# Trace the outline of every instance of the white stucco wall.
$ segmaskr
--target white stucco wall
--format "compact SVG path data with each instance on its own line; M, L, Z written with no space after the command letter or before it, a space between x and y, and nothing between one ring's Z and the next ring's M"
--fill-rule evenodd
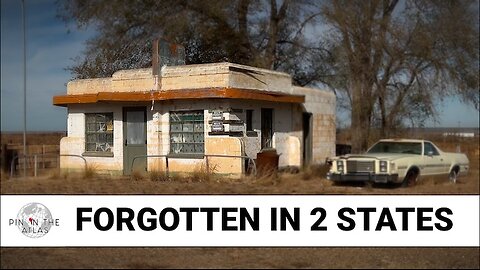
M203 110L204 117L205 154L240 155L247 155L254 159L260 150L261 136L261 108L272 108L274 113L273 118L273 145L280 157L278 166L301 166L301 127L293 127L293 117L301 117L301 112L292 110L296 105L285 103L259 102L247 102L239 100L215 99L206 99L193 102L187 100L156 102L153 106L153 111L151 104L143 104L147 110L147 155L166 155L170 153L169 115L171 111L180 111ZM114 136L113 157L97 157L85 156L86 160L100 171L107 170L116 171L120 173L123 169L123 141L122 104L89 104L87 105L70 105L68 111L68 137L63 139L61 148L62 154L84 155L85 149L85 113L92 113L113 112L114 118ZM234 109L241 109L243 113L234 113L244 121L247 108L253 110L253 128L258 134L254 137L233 137L226 135L209 135L211 114L210 110L227 110ZM210 158L209 165L214 166L219 173L241 173L243 169L243 161L239 159L225 158ZM171 171L187 171L205 166L205 159L193 159L169 158L169 167ZM148 158L148 170L165 170L165 158ZM61 167L78 167L80 159L72 157L63 157ZM228 120L228 113L224 113L226 120ZM124 106L133 106L129 104Z
M122 107L114 104L85 104L79 105L75 104L68 107L67 121L68 137L61 139L60 152L62 154L79 155L84 157L89 165L99 171L109 171L113 174L121 174L123 169L123 156ZM113 157L100 157L84 156L85 148L85 113L108 113L113 111L114 129ZM81 159L77 157L61 157L60 163L61 168L82 168L83 164Z

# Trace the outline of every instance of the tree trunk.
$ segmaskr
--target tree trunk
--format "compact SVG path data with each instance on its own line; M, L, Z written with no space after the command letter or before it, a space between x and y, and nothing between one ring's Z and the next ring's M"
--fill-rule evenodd
M352 147L352 153L361 153L368 149L368 141L370 128L370 124L371 112L368 107L368 102L364 99L368 99L368 97L363 97L362 84L357 79L352 85L352 104L351 125Z

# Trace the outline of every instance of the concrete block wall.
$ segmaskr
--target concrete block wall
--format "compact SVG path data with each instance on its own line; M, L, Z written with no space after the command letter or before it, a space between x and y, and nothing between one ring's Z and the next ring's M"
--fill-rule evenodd
M313 153L312 162L315 164L319 164L324 163L326 158L329 157L335 156L336 128L335 118L336 108L336 98L333 92L318 89L302 87L293 87L293 94L305 95L304 110L312 113L313 121L312 131L313 135L312 140Z
M142 91L155 90L155 79L152 74L152 68L144 68L146 69L123 70L117 71L112 75L111 84L111 90L109 91L116 92Z
M290 93L291 89L291 76L285 73L230 63L217 63L196 65L174 66L166 67L161 77L161 90L188 89L193 89L215 87L221 87L240 88L282 92Z
M108 92L112 91L112 86L111 82L112 82L111 78L98 78L94 79L89 79L73 80L68 82L67 87L67 95L80 94L95 94L99 92Z
M273 146L279 155L279 167L294 166L300 166L302 153L301 151L302 135L301 126L294 130L293 123L294 117L301 117L301 112L293 111L295 105L284 103L280 103L251 101L247 102L239 100L232 100L230 103L232 108L243 109L245 114L247 109L253 110L252 121L252 129L256 132L257 136L246 136L241 138L244 144L245 154L254 159L256 159L257 154L261 149L261 108L269 108L273 109L273 128L274 132L273 137Z
M210 88L241 88L268 91L291 93L291 76L285 73L230 63L214 63L212 64L170 66L166 67L159 78L155 78L152 74L151 68L128 70L121 70L114 73L111 78L106 78L79 80L70 81L67 85L67 94L91 94L99 92L121 92L140 91L163 90L197 89Z
M225 153L224 145L228 145L228 153L244 153L255 159L261 147L261 108L274 108L274 126L273 145L280 155L279 166L300 166L302 162L303 141L302 114L305 111L313 113L313 163L323 163L326 157L335 155L335 96L330 92L317 89L292 86L290 75L284 73L229 63L215 63L211 64L176 66L166 67L160 80L156 82L150 68L118 71L110 78L106 78L70 81L67 86L67 94L83 94L103 92L151 91L157 86L162 90L206 88L231 87L280 92L305 96L305 104L274 103L269 102L221 99L181 100L156 102L151 110L151 104L128 104L128 106L147 106L147 155L166 155L170 152L169 123L169 112L181 110L204 110L205 118L205 143L207 153ZM66 153L83 154L85 142L85 120L84 113L95 112L114 112L114 157L86 157L89 162L98 163L99 169L123 170L123 152L122 103L111 104L95 104L69 105L68 138L62 140L61 152ZM258 135L253 137L208 136L210 111L214 109L242 109L243 113L237 116L244 120L246 109L253 109L253 127ZM184 170L191 170L206 163L204 159L172 160L168 165ZM217 159L220 172L241 171L243 162L226 161ZM164 158L148 158L148 170L161 169L165 167ZM75 158L62 158L63 164L69 166L75 163ZM226 131L230 128L226 124Z

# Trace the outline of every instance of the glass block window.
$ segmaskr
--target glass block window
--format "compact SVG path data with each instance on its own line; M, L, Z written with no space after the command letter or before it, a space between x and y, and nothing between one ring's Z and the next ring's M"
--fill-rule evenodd
M184 153L195 154L204 154L204 111L182 111L180 112L170 112L170 152L176 154Z
M85 121L86 125L85 129L86 133L86 144L85 146L86 152L113 152L113 113L89 113L85 115Z

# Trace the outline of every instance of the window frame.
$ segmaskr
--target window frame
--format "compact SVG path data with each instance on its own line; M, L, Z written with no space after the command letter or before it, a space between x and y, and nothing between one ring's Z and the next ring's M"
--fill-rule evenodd
M94 112L92 113L84 113L85 117L84 121L85 133L84 151L83 156L94 156L113 157L114 155L113 151L114 145L114 133L115 129L114 124L114 112ZM108 120L104 122L105 125L105 131L102 132L98 131L89 131L88 125L91 124L95 125L99 124L103 122L97 121L97 115L103 115L107 117L110 116L111 120L111 130L109 130L108 124ZM92 134L96 135L97 134L111 134L111 145L107 138L104 142L96 141L92 142L88 141L89 139L89 135L93 135ZM88 144L93 144L91 143L100 144L105 143L109 145L109 151L97 151L98 145L96 146L95 151L88 150ZM88 117L95 114L95 121L91 123L88 122Z
M424 154L425 156L429 156L428 154L430 151L432 152L432 156L436 156L440 155L439 151L436 148L431 142L424 142ZM428 149L427 149L427 145L428 145L430 149ZM427 150L429 150L431 150L429 151Z
M169 156L178 156L180 157L185 156L202 158L205 154L205 136L206 138L205 129L206 128L205 121L205 110L179 110L175 111L169 111ZM182 147L179 152L175 152L174 149L175 145L193 145L193 152L182 152ZM174 121L172 115L175 114L179 114L183 116L189 114L193 116L190 120L181 119ZM184 142L184 134L191 134L192 138L192 142ZM173 134L179 134L182 142L173 142ZM192 131L184 131L184 124L192 124ZM175 131L171 128L176 124L181 126L181 131ZM198 135L201 134L202 141L196 141L196 136L194 135ZM200 124L201 123L202 127L201 131L196 130L197 127L196 124ZM201 114L201 119L195 119L195 113ZM197 151L197 146L201 146L202 151Z

